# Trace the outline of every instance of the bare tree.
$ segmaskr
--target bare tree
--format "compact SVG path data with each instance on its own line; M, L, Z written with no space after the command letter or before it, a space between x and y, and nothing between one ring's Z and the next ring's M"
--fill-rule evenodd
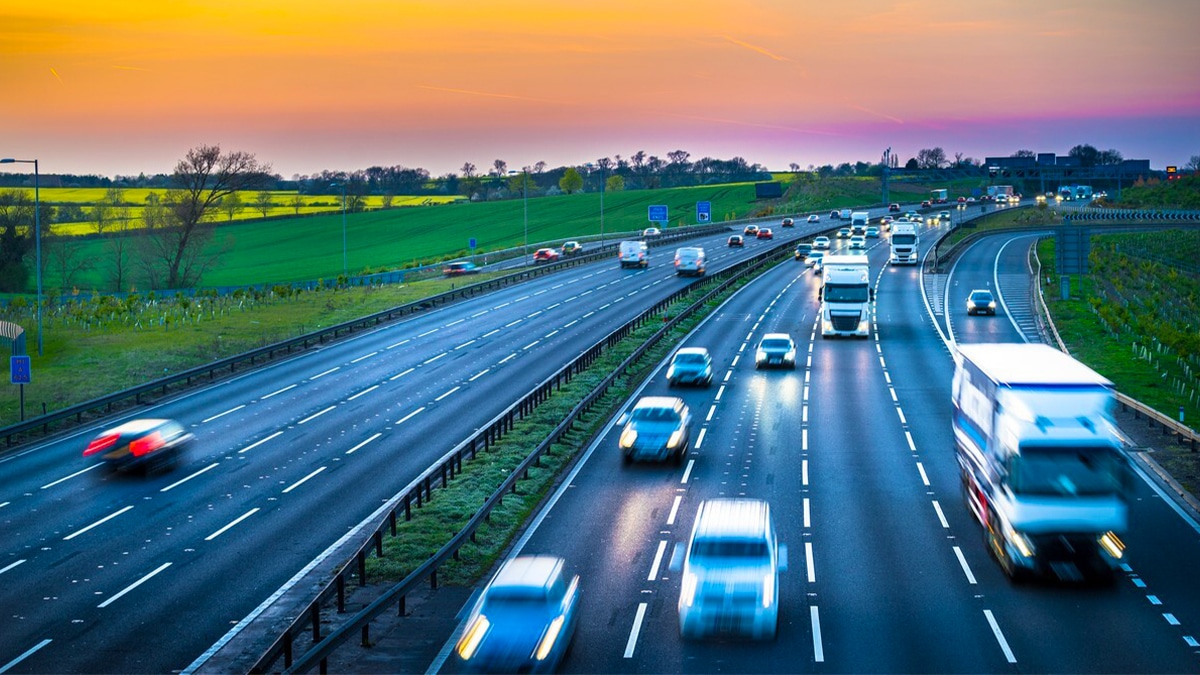
M387 210L392 208L394 202L395 196L391 191L383 193L385 194L382 197L382 209Z
M1026 149L1022 149L1014 152L1011 156L1015 158L1033 158L1037 156L1034 151Z
M1196 155L1192 155L1190 158L1188 163L1184 166L1184 170L1194 172L1200 171L1200 154Z
M507 164L504 160L496 159L493 164L494 175L499 176L504 176L507 171Z
M533 170L535 174L541 174L545 169L548 164L544 161L540 160L533 165Z
M917 159L917 164L920 169L935 169L939 168L946 163L946 158L945 151L940 147L922 149L918 152Z
M789 164L789 167L790 171L794 173L799 172L801 167L798 163L793 162Z
M132 227L127 218L114 223L110 229L110 235L106 237L104 246L107 265L106 277L113 291L122 292L131 280L132 265L133 239L129 233Z
M239 151L223 153L218 146L203 146L189 150L176 166L170 181L174 187L163 201L167 217L151 230L145 241L143 260L151 279L163 282L166 288L182 288L196 285L206 271L216 264L219 254L206 252L206 245L212 240L214 233L210 215L223 199L236 194L239 190L256 189L265 184L270 175L270 166L260 163L253 154Z
M270 192L264 190L257 193L254 200L254 208L260 212L264 218L267 217L270 211L273 207L273 198Z
M220 200L219 205L220 209L226 214L231 223L237 214L244 210L245 206L239 194L235 192L225 196Z
M296 193L289 199L288 205L294 209L295 215L299 215L301 210L305 205L304 197L300 193Z
M68 235L52 235L44 238L43 245L46 261L46 266L57 274L58 278L60 291L66 293L75 286L80 274L91 269L94 263L93 259L84 255L77 240L73 237Z

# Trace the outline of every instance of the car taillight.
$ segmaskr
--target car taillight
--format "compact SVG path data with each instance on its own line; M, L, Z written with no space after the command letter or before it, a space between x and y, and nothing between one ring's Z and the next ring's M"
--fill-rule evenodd
M91 441L83 453L84 456L94 455L115 445L119 439L121 435L115 434L106 434L98 437Z
M164 440L160 432L155 431L139 439L135 440L130 443L130 451L136 458L150 453L158 449L164 445Z

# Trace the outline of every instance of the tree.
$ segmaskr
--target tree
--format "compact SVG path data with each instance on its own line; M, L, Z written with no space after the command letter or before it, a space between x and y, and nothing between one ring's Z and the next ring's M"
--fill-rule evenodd
M947 162L945 151L940 147L919 150L917 157L918 167L922 169L936 169L940 167Z
M507 164L504 160L496 159L493 163L493 167L494 175L499 176L504 176L507 171Z
M295 215L299 215L302 208L305 204L304 198L300 193L296 193L289 199L288 205L294 209Z
M106 276L112 289L118 292L123 291L130 282L132 262L131 255L133 249L132 238L129 232L132 228L127 218L114 223L110 229L110 233L105 240L105 247Z
M260 212L265 219L274 205L272 200L273 198L270 192L264 190L257 193L254 200L254 208Z
M178 162L170 179L172 187L163 203L166 207L166 219L147 236L143 259L152 269L150 276L163 282L166 288L185 288L197 284L204 273L218 262L217 254L205 252L205 248L215 235L210 216L223 199L236 194L239 190L256 189L265 184L270 174L270 166L260 163L253 154L239 151L224 153L215 145L190 149L184 158Z
M920 168L917 158L910 158L905 165L905 170L914 170Z
M1096 148L1090 145L1083 144L1074 146L1068 153L1069 157L1078 158L1081 167L1091 167L1097 164L1099 152Z
M793 173L799 172L801 167L798 163L793 162L789 164L789 170Z
M381 206L383 210L387 210L392 208L394 203L395 195L389 191L384 193L382 197L382 201Z
M1115 149L1109 149L1098 153L1096 161L1098 165L1119 165L1123 160L1122 153Z
M615 192L624 190L625 186L624 178L618 174L607 177L606 186L606 191Z
M229 221L232 222L236 215L245 209L245 205L237 191L227 195L220 200L219 205L220 209L226 214Z
M1192 155L1189 160L1189 161L1184 167L1184 171L1196 172L1200 171L1200 154L1196 155Z
M574 167L568 167L559 182L559 187L568 194L572 194L577 191L581 190L583 186L583 178Z
M34 213L33 200L25 190L2 190L0 194L0 291L9 292L25 292L29 277L29 270L24 263L24 256L35 247L33 239L29 234L33 229Z
M93 258L85 257L76 238L69 235L51 235L44 238L42 248L47 267L57 273L60 290L65 293L74 287L80 274L92 268L94 263Z
M1036 156L1035 152L1031 150L1026 149L1023 149L1015 151L1011 156L1015 158L1035 158Z

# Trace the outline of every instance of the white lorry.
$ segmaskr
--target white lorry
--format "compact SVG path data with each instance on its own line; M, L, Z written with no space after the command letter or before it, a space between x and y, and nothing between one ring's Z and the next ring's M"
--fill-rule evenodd
M892 222L890 237L890 263L895 264L916 264L919 259L919 232L917 223L905 221Z
M1128 501L1133 475L1112 418L1115 396L1112 383L1075 359L1045 344L960 344L955 357L956 367L952 385L952 420L965 504L984 527L985 541L1006 573L1015 580L1040 573L1071 581L1095 578L1110 580L1125 558L1123 536L1128 524Z
M822 262L822 285L820 290L822 337L841 336L867 337L869 328L869 304L873 297L873 292L870 288L869 261L865 254L826 255Z
M853 234L860 234L865 235L869 220L869 212L865 211L856 211L851 213L851 226Z

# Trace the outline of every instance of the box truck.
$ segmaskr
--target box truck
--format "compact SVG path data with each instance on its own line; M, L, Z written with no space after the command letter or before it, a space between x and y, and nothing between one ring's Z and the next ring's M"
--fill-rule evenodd
M890 244L891 255L889 260L893 264L916 264L919 260L919 232L917 223L906 221L896 221L891 225Z
M869 325L869 304L873 297L873 292L870 288L869 261L865 253L854 254L826 255L822 262L822 285L819 291L821 302L822 337L841 336L867 337Z
M853 234L860 234L865 235L869 220L869 212L865 211L856 211L851 213L851 225Z
M1043 344L960 344L955 355L956 368L952 382L952 423L965 503L984 529L986 544L1005 572L1015 580L1038 575L1073 581L1095 578L1111 580L1126 556L1122 538L1128 527L1128 504L1133 475L1112 417L1115 399L1113 383L1068 355Z

